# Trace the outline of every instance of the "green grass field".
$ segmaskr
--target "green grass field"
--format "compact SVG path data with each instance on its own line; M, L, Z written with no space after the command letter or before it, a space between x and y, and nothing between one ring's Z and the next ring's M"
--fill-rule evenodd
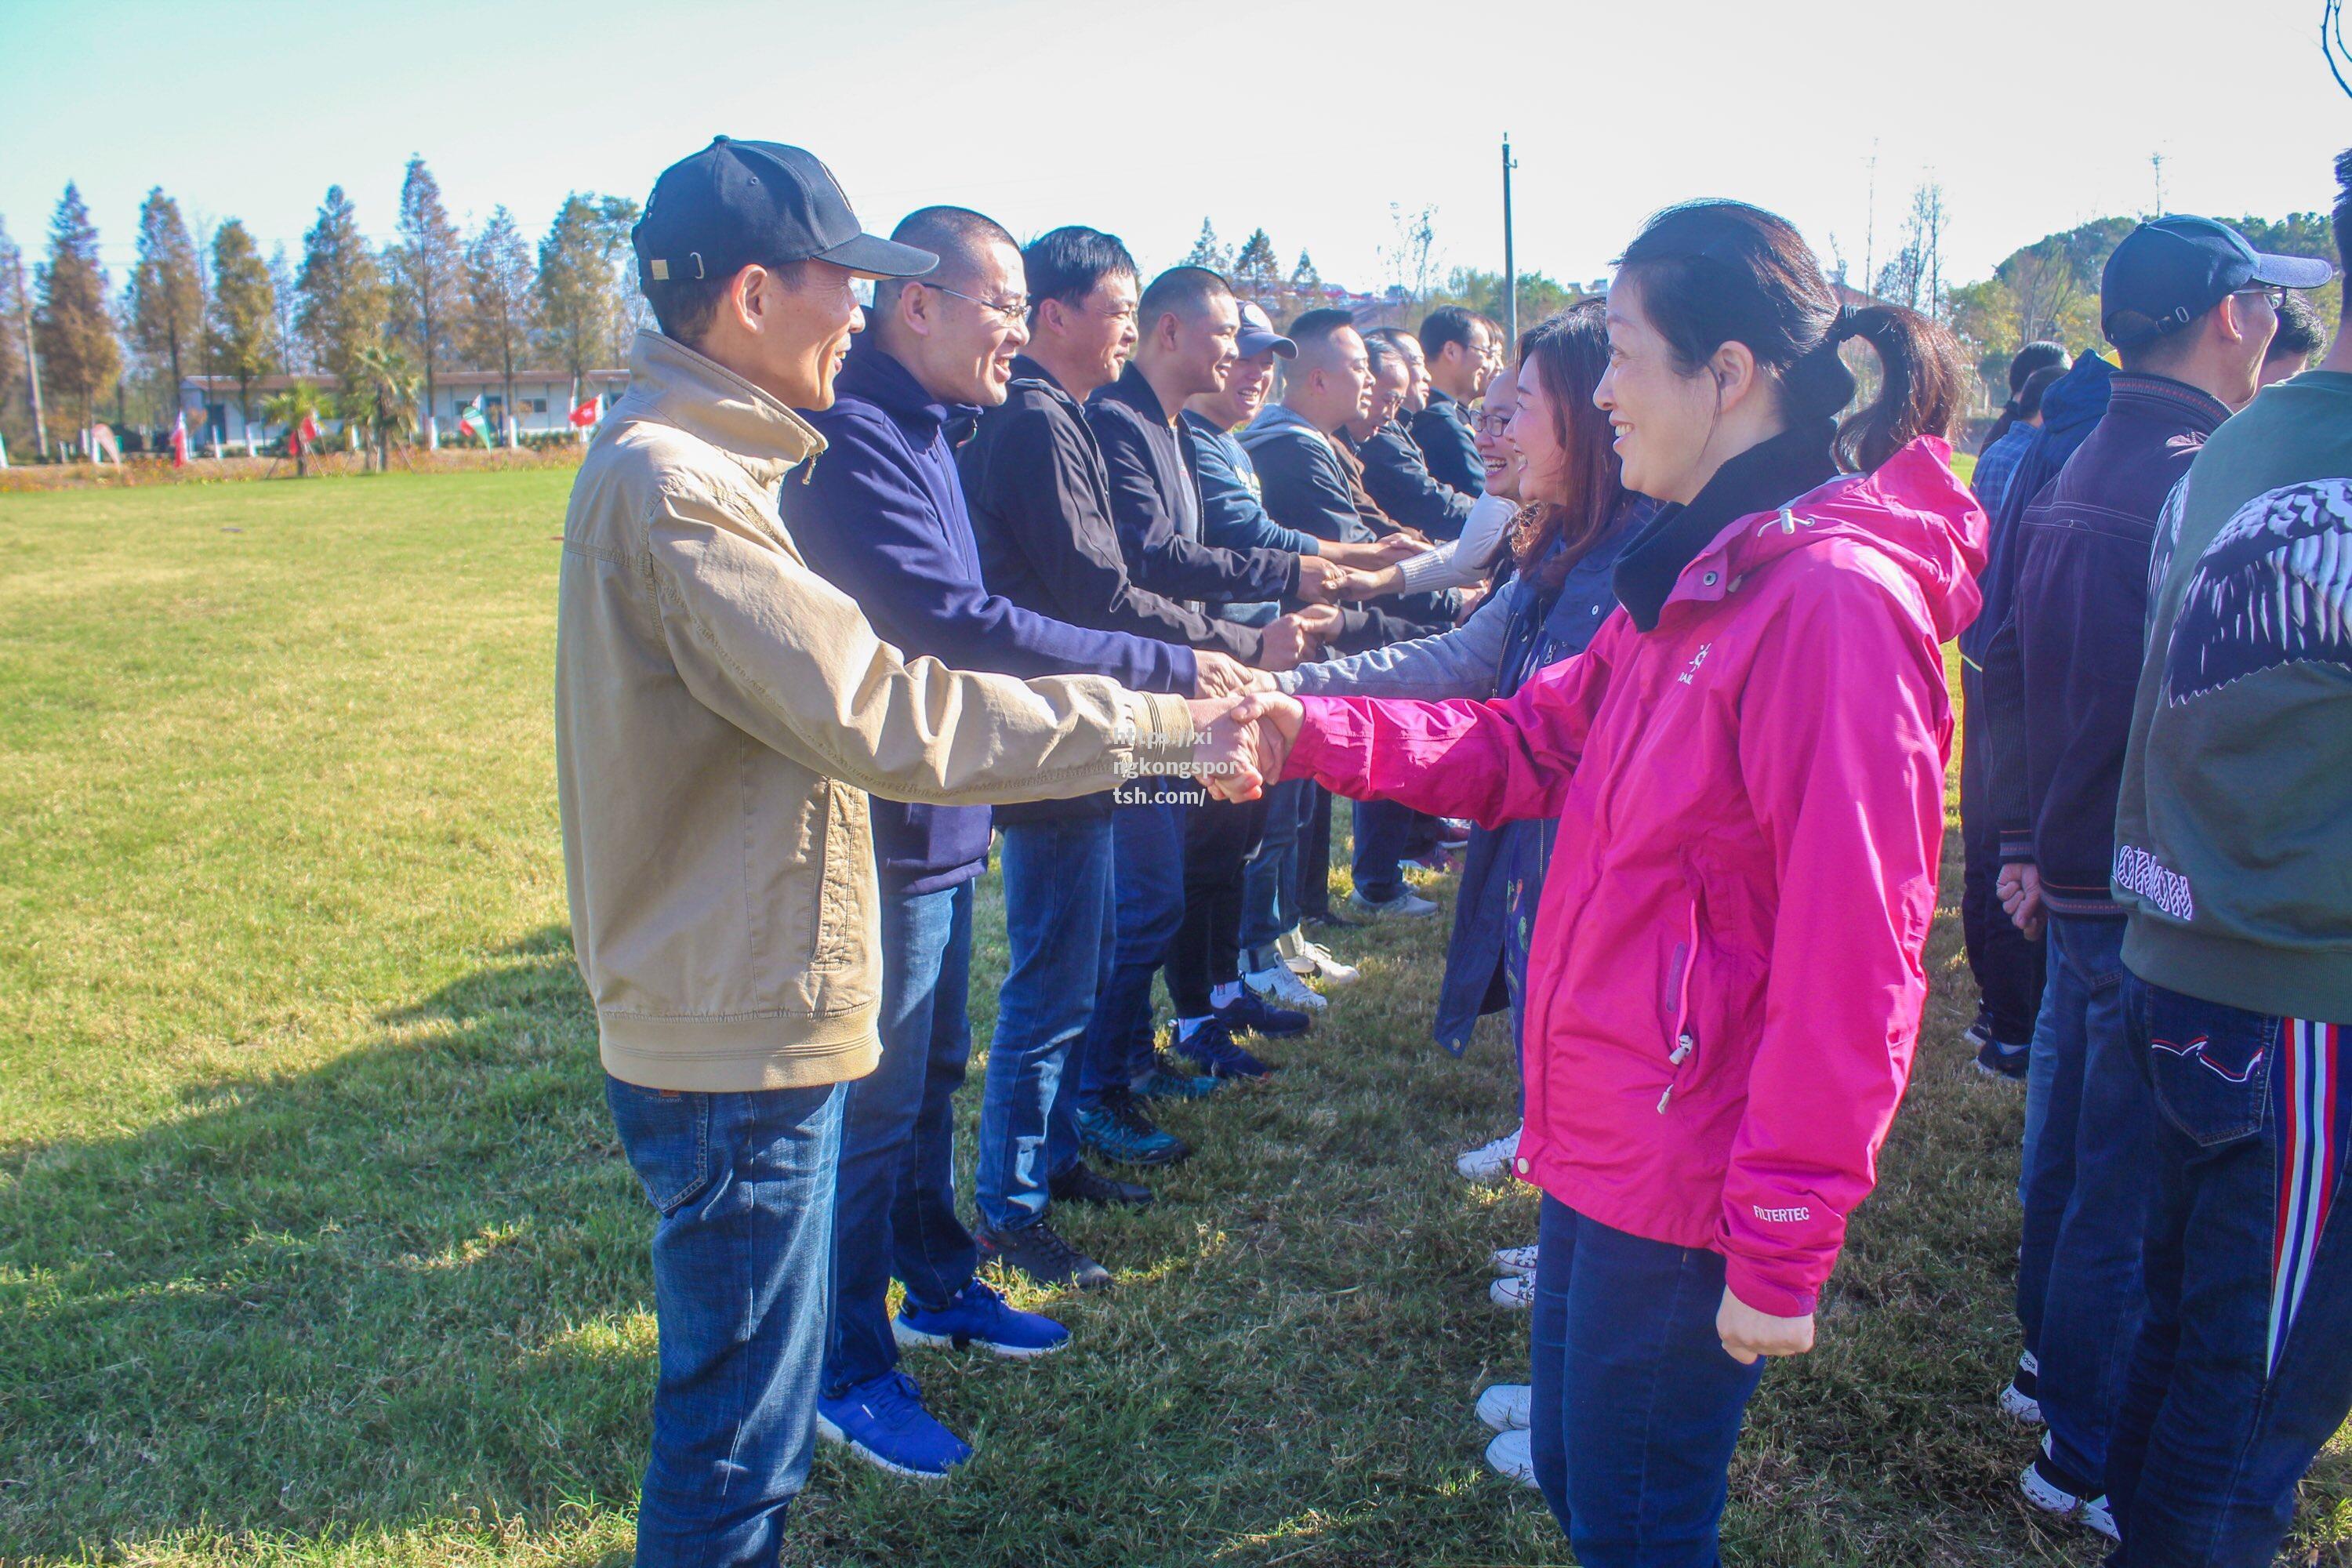
M548 721L554 579L567 474L522 472L0 498L0 1562L605 1563L625 1559L653 1366L646 1210L606 1124L589 1015L568 955ZM934 1405L981 1452L951 1485L919 1491L822 1454L786 1554L796 1564L1565 1563L1569 1553L1538 1498L1485 1475L1471 1401L1485 1382L1524 1377L1526 1320L1486 1305L1486 1251L1532 1237L1532 1194L1463 1184L1451 1159L1507 1123L1512 1054L1493 1024L1458 1064L1427 1042L1444 924L1336 942L1367 969L1275 1083L1168 1114L1200 1151L1146 1215L1075 1215L1071 1231L1120 1272L1107 1298L1021 1296L1074 1325L1074 1347L1033 1367L932 1355L913 1363ZM2091 1563L2088 1538L2039 1529L2014 1491L2033 1440L1992 1412L2009 1364L2020 1093L1976 1076L1957 1037L1973 1009L1952 919L1958 861L1949 858L1921 1066L1822 1314L1820 1351L1768 1375L1735 1469L1727 1552L1744 1564ZM2306 1489L2305 1553L2352 1542L2352 1467L2332 1451ZM973 1024L985 1043L1004 951L993 879L983 887Z

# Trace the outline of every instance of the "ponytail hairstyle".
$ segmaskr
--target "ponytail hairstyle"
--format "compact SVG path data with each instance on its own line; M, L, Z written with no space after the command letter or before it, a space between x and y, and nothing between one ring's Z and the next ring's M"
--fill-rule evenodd
M1664 339L1683 374L1695 374L1725 342L1742 342L1778 391L1782 415L1790 426L1836 418L1856 395L1857 382L1838 351L1844 340L1860 337L1876 352L1884 373L1878 398L1836 426L1832 451L1848 472L1873 469L1921 434L1948 437L1961 412L1967 372L1957 342L1946 329L1906 307L1874 304L1860 310L1844 307L1798 230L1779 216L1734 200L1704 200L1671 207L1651 217L1619 260L1619 281L1636 287L1643 314Z
M2026 388L2042 371L2053 369L2062 374L2072 365L2070 357L2062 344L2045 340L2028 343L2013 356L2007 374L2011 396L1979 447L1979 454L2000 439L2019 421L2031 417L2039 408L2039 392L2035 393L2031 403L2026 400Z
M1512 525L1510 546L1518 572L1545 589L1557 588L1571 566L1607 531L1625 502L1621 463L1613 446L1613 430L1592 399L1609 358L1605 307L1601 300L1589 300L1563 309L1520 336L1517 370L1522 387L1530 376L1539 381L1552 410L1553 433L1565 457L1567 503L1534 502L1523 508Z

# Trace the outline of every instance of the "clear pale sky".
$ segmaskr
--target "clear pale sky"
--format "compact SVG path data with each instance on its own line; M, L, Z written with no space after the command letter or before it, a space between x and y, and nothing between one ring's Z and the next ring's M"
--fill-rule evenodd
M869 228L932 201L978 206L1022 236L1079 221L1121 233L1148 269L1177 260L1208 216L1230 244L1264 224L1287 268L1305 247L1328 280L1381 284L1392 206L1435 205L1442 263L1500 268L1499 139L1515 141L1519 266L1573 280L1598 277L1649 210L1696 195L1731 195L1776 207L1861 272L1876 152L1876 258L1895 250L1913 186L1931 177L1946 188L1948 281L1980 276L2015 246L2095 216L2153 209L2158 153L2168 210L2274 216L2328 205L2332 155L2352 142L2352 104L2330 79L2315 42L2319 0L2128 1L1690 0L1675 3L1122 5L1078 0L886 0L548 5L4 0L0 22L0 216L31 258L67 180L81 184L119 286L129 263L140 199L159 183L195 218L242 217L268 245L298 243L328 184L344 184L372 236L391 234L404 161L422 152L461 223L505 202L535 238L568 189L644 195L659 168L719 132L801 142L833 164Z

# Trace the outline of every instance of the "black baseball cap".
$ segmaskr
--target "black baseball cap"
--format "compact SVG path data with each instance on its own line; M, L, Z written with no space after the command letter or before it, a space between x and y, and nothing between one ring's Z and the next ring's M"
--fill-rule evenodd
M817 157L795 146L717 136L709 146L663 171L631 236L642 283L724 277L748 265L820 259L877 279L928 274L939 263L935 254L865 233L837 180Z
M2108 259L2103 274L2101 303L2103 334L2118 348L2138 347L2188 326L2232 293L2257 284L2310 289L2332 279L2335 268L2326 260L2259 253L2234 229L2211 218L2169 215L2142 224L2126 236Z

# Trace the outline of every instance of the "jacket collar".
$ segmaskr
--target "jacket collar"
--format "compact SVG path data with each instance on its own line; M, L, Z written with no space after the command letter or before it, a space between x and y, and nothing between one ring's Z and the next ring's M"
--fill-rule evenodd
M1159 396L1131 359L1123 368L1118 379L1094 395L1097 399L1124 404L1145 416L1147 420L1163 428L1171 427L1171 423Z
M1047 367L1024 353L1015 355L1012 368L1014 380L1037 384L1053 397L1075 410L1079 405Z
M2126 413L2151 417L2168 423L2184 424L2194 435L2209 434L2229 416L2229 407L2203 390L2167 376L2117 370L2111 377L2108 413Z
M856 344L837 377L836 395L866 401L908 426L925 443L953 420L976 418L980 410L970 405L947 403L930 395L904 364L888 353L866 342Z
M1244 439L1264 439L1284 430L1304 436L1327 447L1333 446L1331 438L1310 422L1281 404L1274 403L1265 405L1245 428Z
M1695 499L1685 505L1667 505L1621 553L1612 577L1616 593L1640 631L1653 630L1681 574L1729 523L1744 516L1771 510L1837 476L1830 450L1835 425L1825 419L1793 426L1725 461Z
M708 357L648 327L638 331L632 344L630 395L643 397L652 416L719 449L735 460L764 489L773 489L791 468L824 451L826 442L806 421L771 395Z

